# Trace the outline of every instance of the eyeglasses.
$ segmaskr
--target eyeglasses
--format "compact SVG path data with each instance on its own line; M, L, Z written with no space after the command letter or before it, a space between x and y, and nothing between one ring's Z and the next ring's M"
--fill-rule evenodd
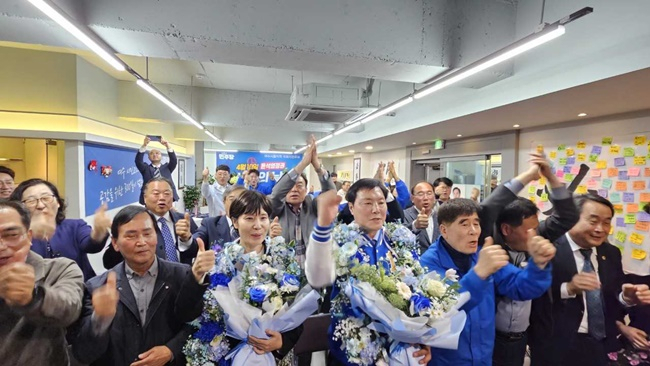
M26 233L24 232L21 233L16 231L11 231L11 232L0 234L0 242L8 246L14 246L19 245L21 241L24 237Z
M14 186L14 181L10 179L6 180L0 180L0 186L3 186L10 187Z
M422 192L422 191L413 195L419 198L428 197L434 197L434 192L429 191L427 192Z
M54 201L55 197L54 195L46 195L39 198L29 198L25 200L22 201L23 204L28 207L35 207L37 206L39 201L45 205L51 204Z

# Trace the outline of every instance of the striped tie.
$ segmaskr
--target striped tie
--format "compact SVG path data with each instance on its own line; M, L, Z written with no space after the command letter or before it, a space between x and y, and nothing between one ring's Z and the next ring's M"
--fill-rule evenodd
M154 167L154 178L160 178L161 176L160 169L158 167Z
M161 217L158 221L160 223L160 227L163 238L165 245L165 250L166 256L168 261L176 262L180 261L178 259L176 247L174 238L166 222L165 218Z

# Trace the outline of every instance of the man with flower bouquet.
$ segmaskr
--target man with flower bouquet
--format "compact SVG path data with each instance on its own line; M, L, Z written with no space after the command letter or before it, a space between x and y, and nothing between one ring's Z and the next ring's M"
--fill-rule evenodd
M467 311L467 321L460 337L458 350L438 349L433 350L432 365L491 365L495 334L495 293L519 301L531 300L540 296L550 287L552 274L550 262L555 254L555 248L551 242L535 234L534 229L528 232L528 252L530 256L528 265L521 270L510 263L508 254L501 246L495 245L491 237L484 238L484 227L493 228L495 219L504 206L517 198L513 192L518 191L536 175L539 169L537 164L543 157L536 155L531 160L531 168L516 178L497 188L480 206L474 201L467 199L453 199L441 206L438 212L438 219L441 235L421 257L421 265L442 275L451 269L457 271L462 292L470 292L471 298L461 309Z
M464 314L455 309L467 300L459 296L452 272L441 278L437 274L427 275L426 270L419 266L416 238L408 228L399 224L385 224L387 191L382 182L374 179L361 179L353 184L346 195L354 220L352 224L332 226L338 207L339 197L333 192L320 195L318 219L307 248L306 274L309 281L315 288L333 284L330 335L330 365L411 365L426 364L431 357L429 344L454 347L464 322Z
M209 275L210 284L205 294L203 312L192 324L198 329L188 340L184 348L188 366L220 365L274 365L281 360L281 364L289 364L291 360L290 354L302 331L302 322L318 309L319 294L308 286L303 286L304 277L297 260L293 241L287 244L281 235L271 239L267 237L270 226L271 204L267 197L258 192L249 190L244 192L231 203L229 212L234 226L240 235L238 240L225 244L216 257L215 265Z

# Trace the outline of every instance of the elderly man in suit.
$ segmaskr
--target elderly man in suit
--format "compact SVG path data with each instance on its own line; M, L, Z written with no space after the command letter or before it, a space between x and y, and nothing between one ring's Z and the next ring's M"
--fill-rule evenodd
M172 211L173 186L171 181L163 177L159 177L151 180L144 186L145 204L146 209L153 214L156 221L157 244L156 253L158 257L173 262L179 262L190 264L195 256L198 248L196 241L192 239L192 234L198 230L197 226L187 213L183 214ZM103 256L104 267L108 269L113 267L122 260L122 256L109 245Z
M111 229L113 248L123 254L125 260L108 272L87 281L83 309L78 332L72 341L74 354L77 360L94 366L153 365L186 365L182 349L192 329L187 323L200 315L203 303L202 298L207 287L203 285L206 273L214 266L215 251L204 249L203 241L199 241L198 253L192 266L168 261L157 256L156 224L152 214L140 206L126 206L115 216Z
M145 204L144 197L144 190L146 185L151 179L161 177L167 178L170 182L173 195L173 201L178 201L179 198L171 175L177 165L177 158L175 152L169 147L169 143L161 137L160 143L166 147L169 157L169 163L161 164L162 158L161 150L153 149L149 151L148 156L151 164L144 163L144 156L147 146L151 140L147 135L144 140L143 144L137 153L135 159L135 163L143 178L143 186L138 203Z
M194 239L200 238L205 243L211 247L216 244L219 245L236 240L239 236L237 231L234 227L232 221L229 216L230 204L242 193L247 189L242 186L230 186L223 195L225 214L219 216L203 219L199 228L193 235Z
M579 222L566 234L556 241L557 253L553 261L553 279L550 294L534 300L529 333L532 365L579 365L599 366L608 364L607 352L619 351L617 321L622 321L626 307L650 304L650 291L647 285L625 284L620 250L607 242L614 214L614 207L607 199L591 194L577 196L575 202L580 214Z
M411 229L416 236L420 248L420 252L424 253L433 242L435 242L440 234L438 227L437 216L437 208L433 185L425 181L422 181L413 186L411 190L411 199L414 205L404 210L405 225Z

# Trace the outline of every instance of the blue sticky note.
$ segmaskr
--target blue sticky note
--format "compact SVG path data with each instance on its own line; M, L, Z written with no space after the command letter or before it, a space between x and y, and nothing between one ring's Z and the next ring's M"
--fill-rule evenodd
M630 203L634 203L634 193L626 192L624 193L623 194L623 202Z
M625 227L624 217L623 219L623 217L619 217L617 218L616 219L616 227Z
M571 167L569 166L564 166L563 168L563 172L566 173L571 173Z
M602 151L602 147L600 146L593 146L591 153L591 154L600 155Z
M625 158L623 157L618 157L620 158L615 158L615 162L614 162L616 167L624 166L626 165Z
M620 203L621 201L621 197L619 192L614 192L610 194L610 199L609 197L610 202L615 203Z
M567 157L567 163L568 165L572 165L576 163L575 162L576 158L573 156L569 157Z
M612 180L610 179L603 179L602 183L602 187L606 189L610 189L612 186Z
M637 221L646 222L650 222L650 214L647 213L643 211L642 211L638 213L637 217Z
M599 189L598 191L598 195L604 198L608 198L608 191L605 189Z
M618 179L621 180L629 180L629 177L626 170L620 170L618 175Z

